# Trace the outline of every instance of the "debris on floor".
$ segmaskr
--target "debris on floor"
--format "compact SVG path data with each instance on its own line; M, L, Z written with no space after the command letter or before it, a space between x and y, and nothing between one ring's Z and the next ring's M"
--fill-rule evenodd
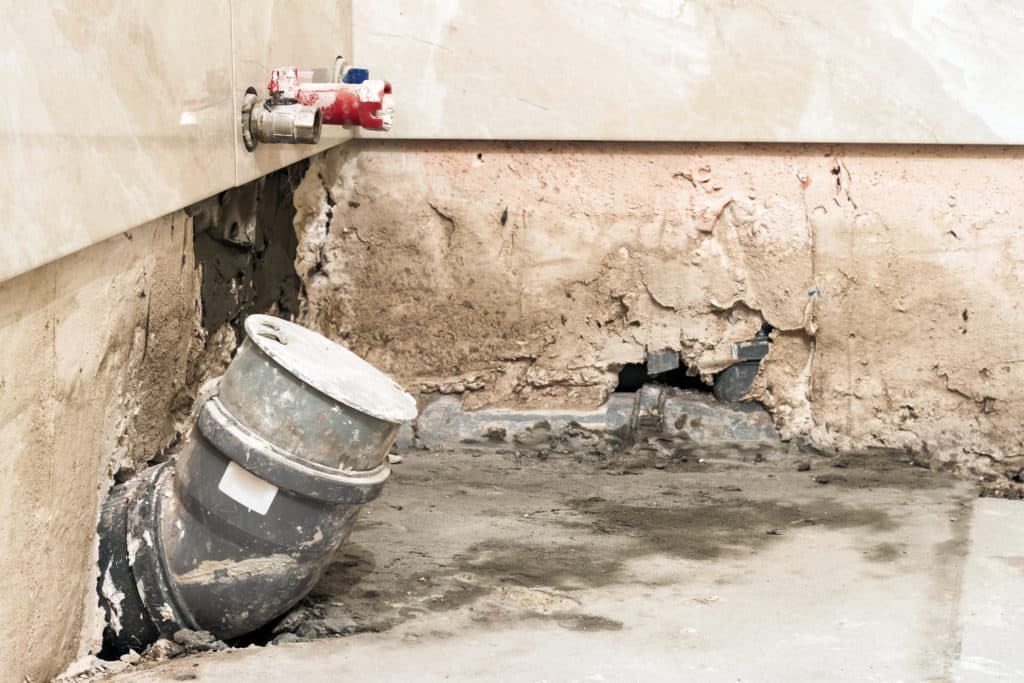
M531 450L587 453L588 449L604 453L628 446L655 443L675 443L699 446L764 443L778 443L778 435L769 415L758 403L727 405L717 401L708 393L647 383L634 392L613 393L599 409L570 411L493 409L487 410L465 410L459 397L442 395L424 404L415 425L400 433L399 444L403 449L416 448L442 449L483 448L502 450Z
M164 681L198 661L200 677L244 676L273 669L313 681L335 680L377 657L376 671L387 680L523 679L524 667L553 681L599 674L616 681L644 656L651 680L679 680L662 676L667 669L703 680L737 680L720 672L753 674L783 660L799 681L841 672L864 673L873 663L872 652L907 679L941 678L951 665L959 579L974 488L952 476L923 469L891 453L848 454L840 461L805 449L744 444L690 451L685 460L645 453L612 453L603 458L524 448L407 452L382 498L365 508L356 529L312 593L279 621L236 649L134 667L131 680ZM417 647L381 663L382 652L416 643ZM632 649L635 658L612 662L605 654ZM606 462L630 479L607 476ZM943 653L930 659L917 656L925 650ZM814 482L827 473L829 486ZM316 670L303 664L315 656Z

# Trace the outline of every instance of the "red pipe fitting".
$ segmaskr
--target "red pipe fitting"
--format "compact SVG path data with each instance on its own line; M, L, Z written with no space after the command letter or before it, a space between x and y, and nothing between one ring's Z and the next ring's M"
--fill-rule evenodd
M273 70L267 87L271 97L277 99L293 100L300 104L319 108L322 115L322 123L328 125L359 126L365 129L386 131L390 129L394 110L391 83L381 80L367 80L357 84L335 83L300 83L296 69L288 67Z
M392 90L390 82L379 80L368 80L358 84L313 83L300 84L296 98L299 103L310 106L316 106L321 110L324 124L350 126L355 125L370 130L389 130L394 110L391 96Z

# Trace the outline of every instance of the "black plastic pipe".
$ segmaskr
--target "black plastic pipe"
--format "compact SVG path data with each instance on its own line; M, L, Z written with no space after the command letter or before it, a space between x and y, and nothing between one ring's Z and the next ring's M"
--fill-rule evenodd
M104 654L114 656L144 647L183 628L208 631L222 640L251 632L287 611L313 588L335 551L350 533L361 505L377 496L389 474L387 455L401 424L416 417L415 401L388 377L342 347L301 326L268 316L252 315L244 322L247 336L218 385L217 393L202 404L194 431L179 456L111 489L101 511L98 593L105 613Z

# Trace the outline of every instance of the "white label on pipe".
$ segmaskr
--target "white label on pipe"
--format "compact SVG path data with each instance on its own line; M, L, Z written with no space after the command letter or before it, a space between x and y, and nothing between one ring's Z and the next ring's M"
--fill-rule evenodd
M262 515L266 514L278 491L277 487L252 474L234 462L230 462L218 485L218 489L233 500Z

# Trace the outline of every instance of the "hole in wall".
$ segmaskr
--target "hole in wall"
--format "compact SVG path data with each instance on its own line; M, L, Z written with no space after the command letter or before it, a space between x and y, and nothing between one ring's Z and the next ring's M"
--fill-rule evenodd
M688 376L686 368L682 367L670 371L653 376L654 383L677 388L712 393L712 387L704 383L699 376Z
M189 208L193 220L195 261L202 274L202 325L209 334L229 322L240 336L242 320L250 313L275 309L281 317L289 318L297 312L301 283L294 266L297 240L292 224L295 213L293 195L309 164L303 161Z
M636 392L646 382L648 377L646 363L628 363L621 368L618 374L618 383L615 389L616 392Z
M703 383L698 376L687 376L687 368L681 367L658 374L649 374L646 361L642 363L629 363L624 365L619 372L617 385L615 391L629 393L638 391L644 384L657 384L677 388L710 393L712 392L712 387Z

